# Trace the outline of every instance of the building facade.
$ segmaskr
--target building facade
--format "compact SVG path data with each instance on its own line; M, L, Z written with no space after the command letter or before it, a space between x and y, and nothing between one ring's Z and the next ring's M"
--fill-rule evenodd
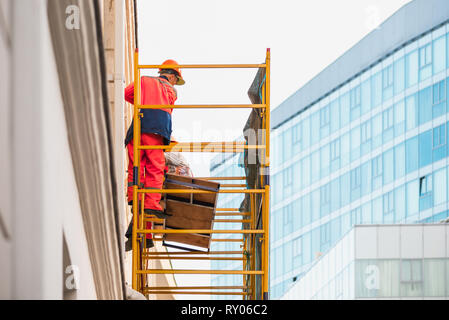
M318 258L327 252L356 224L433 223L448 217L448 109L447 95L449 88L448 70L449 64L449 2L436 0L429 1L417 0L406 5L273 111L272 116L272 173L270 267L271 298L278 298L313 265Z
M408 224L406 225L358 225L353 228L325 255L318 260L286 293L282 299L419 299L449 299L449 224Z
M220 154L212 159L210 171L213 177L245 176L244 169L239 166L240 154ZM241 286L243 283L243 275L211 275L211 286ZM217 202L217 208L239 208L244 198L244 194L219 194ZM242 270L243 266L242 261L233 261L211 260L211 270ZM241 251L242 242L230 242L220 241L211 243L211 251ZM221 230L242 230L242 223L214 223L214 229ZM214 234L212 238L219 239L242 239L242 234ZM231 295L213 295L211 299L241 299L241 296ZM232 219L236 217L224 216L219 219ZM225 184L226 181L219 181ZM226 290L219 290L225 292ZM227 290L234 291L236 290Z

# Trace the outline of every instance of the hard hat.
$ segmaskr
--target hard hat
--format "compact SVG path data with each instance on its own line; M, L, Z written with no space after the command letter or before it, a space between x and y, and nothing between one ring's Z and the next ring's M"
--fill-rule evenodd
M184 85L185 83L184 78L183 80L182 75L180 69L181 68L174 68L170 67L166 69L171 69L175 71L176 71L177 78L178 80L176 84L177 85ZM162 63L162 65L179 65L175 60L169 59ZM163 70L165 69L159 69L159 74Z

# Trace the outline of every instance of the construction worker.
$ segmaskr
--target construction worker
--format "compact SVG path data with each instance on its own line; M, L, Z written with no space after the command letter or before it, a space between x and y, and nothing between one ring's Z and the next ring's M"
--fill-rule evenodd
M177 92L173 85L183 85L185 82L179 69L175 67L170 67L159 69L159 77L153 77L143 76L141 79L141 105L173 105L177 99ZM171 114L173 109L144 109L140 111L144 115L141 119L141 145L169 145L172 131L172 125ZM140 184L146 189L161 189L163 185L165 162L164 150L141 150L140 159ZM134 151L133 146L133 137L134 121L129 128L126 136L125 143L128 153L129 164L128 167L128 204L132 206L133 196L133 181L138 178L133 176ZM169 217L160 205L161 193L146 193L144 201L144 212L162 219ZM125 88L125 100L134 105L134 82ZM127 252L132 249L132 243L130 240L132 236L132 222L131 222L126 233L128 240L125 247ZM154 246L151 234L146 234L146 246L149 248ZM170 59L165 61L161 65L174 66L179 64L175 61ZM151 228L151 223L147 222L147 228Z

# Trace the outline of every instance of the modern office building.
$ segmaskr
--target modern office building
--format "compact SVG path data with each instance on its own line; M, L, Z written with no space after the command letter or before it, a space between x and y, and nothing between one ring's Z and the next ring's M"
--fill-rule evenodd
M448 216L448 108L447 95L449 87L448 71L449 63L449 2L444 0L415 0L406 5L303 87L286 100L272 112L272 172L270 278L271 298L279 298L297 281L356 224L405 224L438 222Z
M282 299L449 299L449 224L415 224L399 225L358 225L353 228L325 255L315 262L312 268L288 290Z
M241 154L220 154L212 159L210 168L211 176L218 177L245 176L244 169L238 165L241 160ZM241 286L243 282L243 275L211 275L211 286ZM243 194L220 194L217 201L217 208L239 208L244 197ZM242 270L242 261L229 261L211 260L211 270ZM211 251L241 251L242 242L223 242L212 242ZM235 223L214 223L214 229L221 230L225 230L242 229L242 225ZM242 239L242 234L214 234L213 238L218 239ZM231 295L214 295L212 299L241 299L241 296ZM236 217L219 217L226 219L232 219ZM236 290L227 290L231 292ZM225 183L227 181L219 181ZM239 141L243 140L242 137Z

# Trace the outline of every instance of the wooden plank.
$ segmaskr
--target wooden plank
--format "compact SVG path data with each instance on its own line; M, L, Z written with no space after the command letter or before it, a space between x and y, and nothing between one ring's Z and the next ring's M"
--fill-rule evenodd
M212 220L214 220L214 212L213 208L198 205L194 205L186 203L179 201L167 199L166 210L167 214L172 214L172 216L166 219L166 225L168 228L185 229L207 229L211 228L212 224Z
M181 243L209 249L210 242L210 238L209 236L194 234L167 234L165 238L165 241Z

